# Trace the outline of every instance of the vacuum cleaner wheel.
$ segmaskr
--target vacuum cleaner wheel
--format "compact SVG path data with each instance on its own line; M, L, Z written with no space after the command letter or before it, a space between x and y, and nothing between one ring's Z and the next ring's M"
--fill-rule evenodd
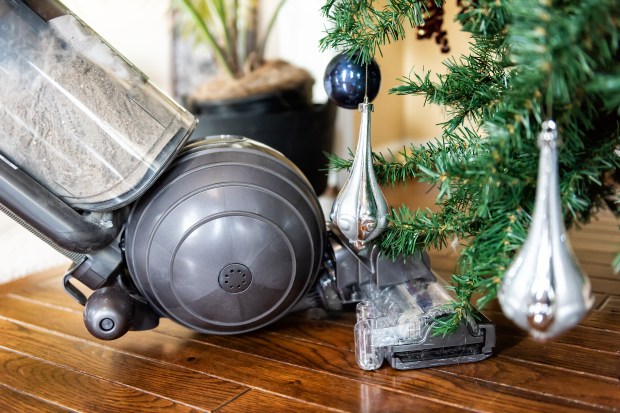
M130 273L138 290L161 314L198 331L219 334L235 334L260 328L281 317L300 299L316 278L323 250L324 220L320 206L310 185L293 164L276 151L240 137L198 142L188 147L166 174L133 208L126 231L126 256Z

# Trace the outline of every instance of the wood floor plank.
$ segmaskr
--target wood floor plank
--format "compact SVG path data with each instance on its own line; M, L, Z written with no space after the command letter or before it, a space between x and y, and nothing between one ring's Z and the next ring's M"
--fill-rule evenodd
M620 233L618 226L618 221L614 221L604 220L605 221L594 222L589 224L583 225L579 228L575 227L569 229L569 234L572 238L581 239L591 237L595 240L604 239L610 239L612 242L617 240Z
M620 296L620 278L616 279L603 279L591 277L592 290L595 292L603 293L611 295Z
M385 370L392 371L387 367L375 372L363 372L356 364L353 352L332 347L327 347L304 341L297 341L292 338L273 333L261 333L237 337L225 337L202 335L194 338L202 342L242 352L252 352L268 359L286 361L302 366L357 380L389 386L404 392L427 395L455 403L461 402L468 406L487 411L511 411L515 400L519 398L519 409L526 408L532 411L543 411L558 405L565 405L568 410L578 402L585 408L596 409L614 402L620 404L620 394L614 394L619 382L593 379L589 382L580 378L565 380L566 372L537 366L531 369L524 367L515 372L516 377L524 377L515 384L513 378L499 376L498 371L518 368L518 363L502 359L459 365L446 370L453 376L444 374L444 367L423 370L401 371L393 375L385 374ZM165 334L173 333L181 337L188 335L184 328L166 328ZM546 394L554 394L558 398L549 398Z
M275 394L256 390L249 390L237 398L218 409L214 412L221 413L245 413L258 411L257 406L269 406L269 411L280 413L298 413L302 412L307 413L339 412L343 412L342 410L332 409L328 407L308 404L293 399L285 398Z
M618 246L616 242L608 243L602 241L598 242L593 242L590 240L578 238L571 238L571 246L576 252L577 258L582 253L590 253L588 252L611 254L618 254Z
M614 273L614 271L610 261L604 264L600 263L592 263L582 262L580 263L583 271L590 277L602 278L607 279L616 280L620 280L620 276Z
M460 409L446 402L427 399L418 394L407 394L341 377L337 377L297 366L288 362L273 361L253 354L232 351L194 341L189 337L184 339L160 334L156 332L132 332L120 339L106 343L106 346L138 356L192 369L221 379L313 404L320 404L329 401L334 408L347 411L359 411L363 407L376 411L400 411L405 405L422 412L451 411L459 411ZM74 337L93 340L81 323L81 316L77 313L65 311L54 307L37 306L33 301L24 306L16 297L6 296L0 298L0 316L18 323L24 323ZM43 311L47 314L44 320L40 316ZM368 395L368 398L359 398L361 394Z
M604 226L600 225L600 226L593 225L591 226L585 226L579 229L571 230L569 234L570 237L578 242L582 240L590 241L594 243L607 244L611 244L611 248L620 246L620 231L617 225Z
M613 260L615 257L616 253L605 252L597 251L589 251L577 250L575 254L578 254L578 258L580 263L590 263L597 264L608 265L613 262Z
M507 335L499 335L497 345L497 353L516 359L561 368L577 373L584 373L617 381L620 370L620 356L611 356L586 349L557 343L549 344L536 342L528 338L521 339Z
M511 385L534 391L544 391L569 398L577 398L585 402L602 405L609 405L609 400L619 405L618 381L610 377L606 379L584 380L578 370L569 380L575 378L575 382L568 385L566 380L567 372L552 365L543 365L547 360L547 356L539 357L534 353L530 355L528 360L524 360L521 353L513 354L509 351L504 351L496 358L482 362L447 368L441 366L440 370L449 369L455 373L472 377L490 377L493 381L503 385ZM573 346L577 346L580 353L589 356L591 351L607 352L596 356L597 360L605 364L611 363L607 371L613 375L620 353L620 334L606 331L600 331L585 327L576 327L558 338L556 342L571 345L560 348L561 354L570 354ZM341 325L330 325L329 321L296 319L302 316L293 316L291 321L287 319L269 329L278 334L285 334L304 340L353 350L351 327ZM530 340L525 333L513 326L512 329L506 329L511 323L499 312L496 316L503 318L503 323L498 323L498 334L503 335L509 332L521 334L520 336L512 336L511 341ZM528 377L528 374L543 379L515 383L515 377ZM510 372L505 378L493 373L493 369ZM553 342L543 347L548 352L554 352L555 348ZM572 368L580 368L579 362L572 364ZM491 317L497 322L497 318L492 313ZM544 388L548 385L556 388ZM515 358L520 357L521 362ZM486 370L486 376L482 375ZM539 383L545 383L542 387Z
M15 353L0 349L0 383L11 388L18 388L24 393L43 400L71 409L80 411L95 412L115 411L119 406L123 406L123 411L140 412L192 412L197 411L186 406L126 387L90 376L65 369L56 365Z
M613 406L620 406L620 381L598 379L584 376L578 373L572 373L549 367L520 361L500 354L490 358L481 363L473 363L441 367L442 372L451 372L474 381L484 379L507 386L528 390L534 393L543 392L547 394L552 394L556 397L563 398L566 403L586 410L591 409L614 410ZM548 411L561 410L558 403L556 409L552 408Z
M581 347L586 349L617 354L620 350L620 332L599 329L588 325L586 318L582 323L550 341L548 344L558 343ZM487 311L485 314L492 319L498 329L500 334L507 334L516 337L527 337L528 333L522 330L504 316L504 314L498 311Z
M612 401L620 406L620 395L617 391L619 381L607 379L584 379L579 372L567 379L565 370L543 365L533 356L533 362L524 363L514 359L509 353L499 352L500 356L480 362L448 367L440 367L436 370L446 371L474 379L483 377L501 386L514 386L528 391L549 393L595 405L609 405ZM353 351L352 331L348 326L332 325L328 321L318 320L305 320L290 316L290 321L286 319L269 329L273 334L284 335L290 339L297 339ZM620 334L612 333L603 336L592 334L592 329L581 327L572 330L561 338L563 343L588 348L589 343L600 349L608 352L601 357L612 361L620 355ZM514 337L513 341L530 340L524 331L521 337ZM498 325L500 335L507 333L502 325ZM553 344L548 344L548 351L554 351ZM591 339L584 347L584 338ZM533 380L514 380L521 377ZM504 377L496 372L507 372ZM504 318L505 324L510 322Z
M141 390L203 410L213 410L247 390L247 387L221 380L190 370L160 363L111 350L98 343L93 343L79 339L71 339L65 336L59 336L19 325L5 320L0 320L0 348L16 351L34 358L44 359L62 367ZM201 389L200 393L194 390Z
M338 322L343 320L339 313L333 315L329 315L328 318L320 319L309 318L305 312L295 314L290 314L267 328L268 331L287 336L300 340L353 352L355 349L353 324Z
M354 351L353 332L353 326L340 323L334 323L332 318L320 320L310 319L302 314L291 314L272 326L268 327L269 331L320 344L345 349L349 351ZM604 330L595 329L581 325L570 330L552 341L616 354L620 349L620 333ZM484 313L493 320L496 325L498 334L507 334L522 338L527 337L527 333L519 328L510 321L500 311L488 311Z
M82 312L84 307L79 303L65 291L61 274L52 275L50 273L47 277L38 279L35 288L31 285L22 286L10 290L9 294L19 295L25 297L27 297L62 307ZM93 292L82 284L78 282L72 281L73 285L84 293L87 297Z
M615 312L597 311L595 312L591 312L583 322L584 325L609 331L620 332L620 326L618 320L620 318L620 314Z
M52 278L61 280L64 272L64 266L62 266L35 273L9 282L8 283L0 284L0 293L7 291L16 291L20 290L24 288L31 288L38 283Z
M27 413L31 412L46 413L62 413L71 412L72 410L58 406L23 393L14 390L3 385L0 385L0 411L5 412L18 412Z
M600 309L603 303L608 300L609 296L610 295L599 293L593 293L594 301L593 308L591 309L596 310Z
M347 342L350 350L353 344L352 334L352 330L348 330L348 334L334 334L334 331L331 331L329 335L333 337L337 337L341 342L337 345L342 345ZM41 292L35 291L30 294L36 298L41 298ZM48 297L43 296L43 298L49 300L57 295L52 295ZM518 353L517 357L522 357L522 355ZM603 387L599 387L599 389L606 388L604 385ZM226 342L231 339L225 338ZM330 345L334 345L333 341ZM559 373L553 372L557 375ZM52 288L58 288L57 286ZM309 332L311 330L308 328ZM526 390L531 390L530 388Z
M352 329L348 329L346 330L348 334L334 334L333 335L334 331L331 331L329 335L333 337L337 337L338 341L339 339L341 343L336 345L343 345L343 343L348 343L348 347L349 345L351 349L352 347L353 343L352 336ZM311 330L310 326L306 328L307 331L311 331ZM594 340L596 336L592 336ZM334 345L333 341L330 345ZM323 327L325 328L329 328L328 325L327 327ZM605 341L601 341L602 344ZM522 355L518 355L519 357Z
M608 297L608 298L601 306L600 311L616 313L620 313L620 297L615 297L611 296L613 297Z

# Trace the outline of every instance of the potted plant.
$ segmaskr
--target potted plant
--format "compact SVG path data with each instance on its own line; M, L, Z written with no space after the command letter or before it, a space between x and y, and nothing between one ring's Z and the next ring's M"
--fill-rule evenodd
M186 106L199 118L199 125L193 136L200 138L211 135L226 134L240 135L260 141L277 149L294 162L308 178L319 195L326 187L326 175L322 170L327 162L323 152L330 150L334 131L335 107L329 103L318 105L312 103L312 86L314 81L308 72L281 60L269 61L264 58L265 45L278 14L286 0L279 2L263 33L259 33L257 17L261 0L175 0L185 33L189 33L196 42L203 42L208 46L218 70L217 74L195 89L185 99Z

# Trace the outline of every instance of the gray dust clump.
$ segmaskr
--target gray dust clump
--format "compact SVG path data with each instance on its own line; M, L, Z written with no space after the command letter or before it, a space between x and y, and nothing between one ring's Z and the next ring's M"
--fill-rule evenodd
M6 6L0 6L0 152L70 205L95 209L102 204L112 208L142 189L160 166L176 150L168 143L187 127L177 108L154 88L145 76L122 58L72 16L67 15L56 18L47 23L42 20L37 21L30 10L3 10Z

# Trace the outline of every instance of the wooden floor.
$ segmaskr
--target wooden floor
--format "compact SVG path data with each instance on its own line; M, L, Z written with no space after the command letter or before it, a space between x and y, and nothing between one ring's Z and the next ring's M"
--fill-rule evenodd
M351 412L448 412L452 411L527 412L620 411L620 277L613 275L610 264L616 251L620 250L620 237L617 224L608 215L573 236L573 243L583 267L590 273L596 295L595 308L584 322L552 343L542 344L532 341L507 321L495 306L485 312L497 325L498 342L496 355L482 362L412 371L395 371L385 366L376 372L365 372L356 367L353 349L353 315L349 313L323 320L313 320L306 314L291 315L267 330L242 336L221 337L196 334L166 320L154 331L132 332L118 341L104 342L91 338L83 325L81 308L61 289L61 270L35 275L0 287L0 412L37 411L144 412L169 411L276 412L346 411ZM454 258L443 253L434 253L434 268L444 273L451 271Z

